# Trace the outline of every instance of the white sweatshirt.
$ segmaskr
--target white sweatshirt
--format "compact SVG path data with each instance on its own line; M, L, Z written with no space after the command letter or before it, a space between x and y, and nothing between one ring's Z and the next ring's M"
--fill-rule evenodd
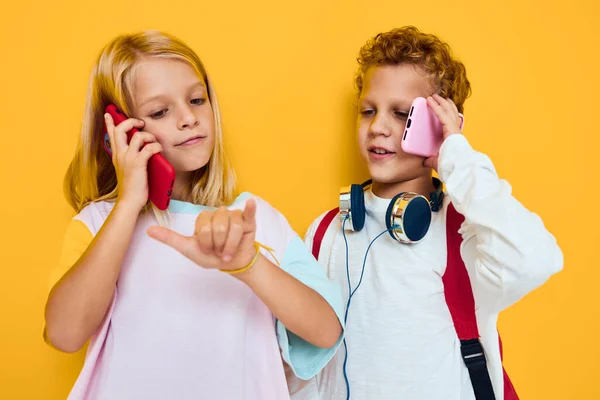
M430 229L424 240L418 244L408 245L395 242L387 232L374 242L369 252L362 284L352 299L346 327L348 354L347 370L352 399L397 400L475 400L468 371L461 357L460 344L445 299L442 279L447 263L446 234L446 211L450 201L466 219L460 231L463 238L461 254L467 268L473 289L479 330L497 400L503 399L503 377L496 323L498 313L541 285L553 274L563 269L563 256L554 237L547 231L541 219L529 211L512 196L511 187L506 181L499 179L489 157L472 149L464 135L452 135L444 143L440 152L439 173L446 186L445 206L433 215ZM386 229L385 213L390 200L379 198L369 191L365 193L366 223L361 232L346 232L349 249L349 270L353 290L358 283L367 247L376 236ZM347 389L343 374L345 350L342 345L333 359L323 371L310 381L302 381L288 373L288 382L293 400L306 399L346 400ZM329 278L340 284L346 302L348 298L345 247L340 221L337 217L329 228L323 240L319 260ZM324 213L309 228L304 241L311 247L314 235Z

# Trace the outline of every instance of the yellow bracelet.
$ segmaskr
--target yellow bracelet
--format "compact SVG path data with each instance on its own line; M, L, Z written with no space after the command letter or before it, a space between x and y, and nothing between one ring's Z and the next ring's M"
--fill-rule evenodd
M220 270L223 272L233 275L242 273L247 271L251 268L253 267L257 260L260 255L260 247L262 247L266 249L276 261L278 264L278 262L273 253L274 250L266 246L265 246L258 242L254 242L254 246L256 250L256 253L251 262L246 266L242 268L234 270Z

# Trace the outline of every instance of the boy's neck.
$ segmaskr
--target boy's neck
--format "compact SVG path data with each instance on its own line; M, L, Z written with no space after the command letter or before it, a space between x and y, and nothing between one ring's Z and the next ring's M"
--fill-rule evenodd
M403 192L412 192L417 193L429 198L431 193L435 192L435 187L431 176L423 176L417 178L405 181L389 183L381 183L373 181L372 186L372 191L377 197L389 199L393 198L396 195Z

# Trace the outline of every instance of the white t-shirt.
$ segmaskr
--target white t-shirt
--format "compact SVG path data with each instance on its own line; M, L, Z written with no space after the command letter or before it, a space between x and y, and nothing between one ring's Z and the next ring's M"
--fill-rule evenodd
M461 251L472 284L479 330L497 400L503 399L503 375L496 324L498 313L543 283L563 267L563 256L554 238L545 228L540 218L523 207L511 194L510 184L499 179L489 158L473 150L463 135L452 135L443 145L440 155L440 178L445 182L447 191L443 208L433 214L430 230L422 242L410 245L398 243L387 232L376 240L369 251L362 283L352 300L346 325L346 338L348 349L347 371L352 399L397 400L475 400L468 371L461 356L460 345L445 299L442 279L447 263L446 232L446 211L450 201L466 219L460 230L463 240ZM370 190L365 193L366 221L361 232L347 232L349 271L353 290L359 281L366 250L373 239L386 229L385 214L390 200L376 197ZM307 382L288 375L288 381L293 400L346 399L347 389L343 374L345 350L341 345L334 358L320 374ZM346 249L339 219L335 218L323 239L319 260L330 278L341 285L345 303L349 293L346 269ZM305 241L311 248L315 231L324 213L309 228Z

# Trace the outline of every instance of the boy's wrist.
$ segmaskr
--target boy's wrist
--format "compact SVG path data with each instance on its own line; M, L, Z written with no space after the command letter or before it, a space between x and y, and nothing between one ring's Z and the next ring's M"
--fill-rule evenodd
M453 160L463 157L465 151L473 150L472 149L465 136L459 132L455 134L451 134L446 138L442 144L439 152L438 165L437 171L442 181L446 182L449 176L452 172L454 168Z

